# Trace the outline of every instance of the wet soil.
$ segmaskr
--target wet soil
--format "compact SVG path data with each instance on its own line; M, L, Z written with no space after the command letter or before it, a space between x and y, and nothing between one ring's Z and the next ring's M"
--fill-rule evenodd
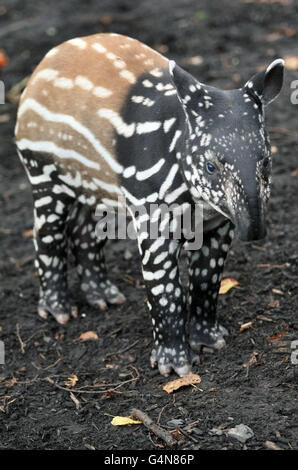
M173 59L205 83L224 88L238 88L259 69L277 57L298 56L297 33L298 6L296 1L166 0L118 0L84 1L2 0L0 8L0 45L9 57L9 64L0 70L0 78L6 85L6 104L0 105L0 338L5 344L5 364L0 366L0 449L168 449L167 445L141 425L116 427L111 425L112 415L129 416L133 407L141 409L177 439L177 449L266 449L273 445L281 449L297 449L297 366L291 345L298 339L297 322L297 192L298 188L297 153L297 105L291 103L291 82L297 78L297 70L287 70L283 92L268 109L267 121L274 150L273 186L268 218L268 237L263 241L252 243L234 242L223 276L238 279L240 287L220 296L218 310L221 322L230 332L226 348L216 353L205 352L194 370L202 379L200 385L185 387L169 395L161 388L168 380L150 368L151 322L145 306L145 294L137 248L133 241L108 241L106 253L111 280L120 287L127 297L127 303L100 313L87 305L78 293L73 268L69 272L70 283L80 309L79 319L72 319L67 326L58 325L53 319L43 320L37 316L38 281L34 273L34 253L30 230L32 226L32 201L30 187L12 144L18 93L8 93L12 87L29 75L46 52L53 46L73 37L102 32L117 32L137 38ZM228 435L227 430L241 423L249 426L255 434L244 444ZM85 331L94 331L99 339L83 341L78 338ZM124 254L127 249L133 254L129 260ZM241 331L243 323L249 326Z

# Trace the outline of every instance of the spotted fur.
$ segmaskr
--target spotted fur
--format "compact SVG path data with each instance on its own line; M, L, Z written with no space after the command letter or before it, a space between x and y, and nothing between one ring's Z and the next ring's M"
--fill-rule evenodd
M189 372L192 360L202 344L221 349L227 331L217 323L216 314L217 297L224 264L235 230L240 238L247 240L263 237L265 233L264 214L269 195L271 161L269 140L264 125L264 107L278 95L282 84L283 60L276 60L264 71L257 74L239 90L223 91L201 83L168 59L136 40L116 34L98 34L92 36L72 39L50 50L34 72L20 100L15 134L18 152L33 188L34 208L34 241L37 255L36 264L40 279L40 297L38 312L44 318L50 313L61 323L65 323L76 310L69 301L66 278L66 257L67 241L71 244L82 289L89 303L103 309L109 304L122 303L125 298L107 278L103 252L104 240L98 239L95 232L95 207L99 202L106 207L116 207L119 196L124 196L130 206L149 208L150 204L175 204L180 211L186 203L194 210L195 204L200 203L204 206L204 239L201 251L189 252L189 291L185 294L181 284L178 261L185 238L176 240L174 236L175 216L158 222L158 239L151 239L143 224L146 216L134 215L143 273L152 320L154 343L151 359L152 365L158 364L161 374L168 375L173 368L180 376ZM163 228L167 224L171 227L169 238L163 237Z

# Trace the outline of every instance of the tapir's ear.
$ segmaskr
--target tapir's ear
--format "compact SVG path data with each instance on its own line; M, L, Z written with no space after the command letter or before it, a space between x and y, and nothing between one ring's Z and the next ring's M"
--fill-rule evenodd
M257 95L265 106L271 102L277 97L281 90L283 82L284 70L284 59L276 59L271 63L265 71L260 72L255 75L246 83L244 88L248 89L247 90L257 94Z
M194 77L179 66L173 60L169 60L169 70L172 81L176 89L179 98L182 102L187 95L191 95L193 91L194 92L199 89L200 85L198 81L196 81Z

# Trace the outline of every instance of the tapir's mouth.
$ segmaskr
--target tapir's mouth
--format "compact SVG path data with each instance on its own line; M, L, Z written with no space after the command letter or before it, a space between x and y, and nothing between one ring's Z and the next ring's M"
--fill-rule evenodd
M208 199L206 199L207 201L214 210L221 214L225 217L231 220L232 220L232 216L226 212L224 211L219 207L211 201Z
M261 240L266 237L267 232L262 212L262 210L260 214L259 211L250 211L254 213L251 217L248 211L243 211L241 216L238 214L230 214L222 209L211 201L208 199L208 204L216 211L221 214L228 219L230 219L235 226L236 230L236 235L240 240L245 242Z

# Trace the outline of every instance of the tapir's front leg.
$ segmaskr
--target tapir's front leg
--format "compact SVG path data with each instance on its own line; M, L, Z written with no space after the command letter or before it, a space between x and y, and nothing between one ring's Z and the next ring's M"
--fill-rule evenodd
M225 345L224 336L228 334L227 330L217 323L216 315L217 299L225 260L234 235L231 223L227 222L218 228L208 232L204 233L203 244L202 248L197 252L189 251L189 301L190 307L189 330L189 343L192 349L199 350L204 345L217 349L219 349Z
M158 365L160 373L165 376L169 375L172 368L180 376L186 375L191 369L191 360L185 331L187 316L186 299L180 282L178 266L178 257L180 249L180 242L176 240L172 240L163 238L159 238L155 240L146 239L139 243L142 262L143 275L147 291L148 305L152 318L154 345L151 356L151 362L152 366Z

